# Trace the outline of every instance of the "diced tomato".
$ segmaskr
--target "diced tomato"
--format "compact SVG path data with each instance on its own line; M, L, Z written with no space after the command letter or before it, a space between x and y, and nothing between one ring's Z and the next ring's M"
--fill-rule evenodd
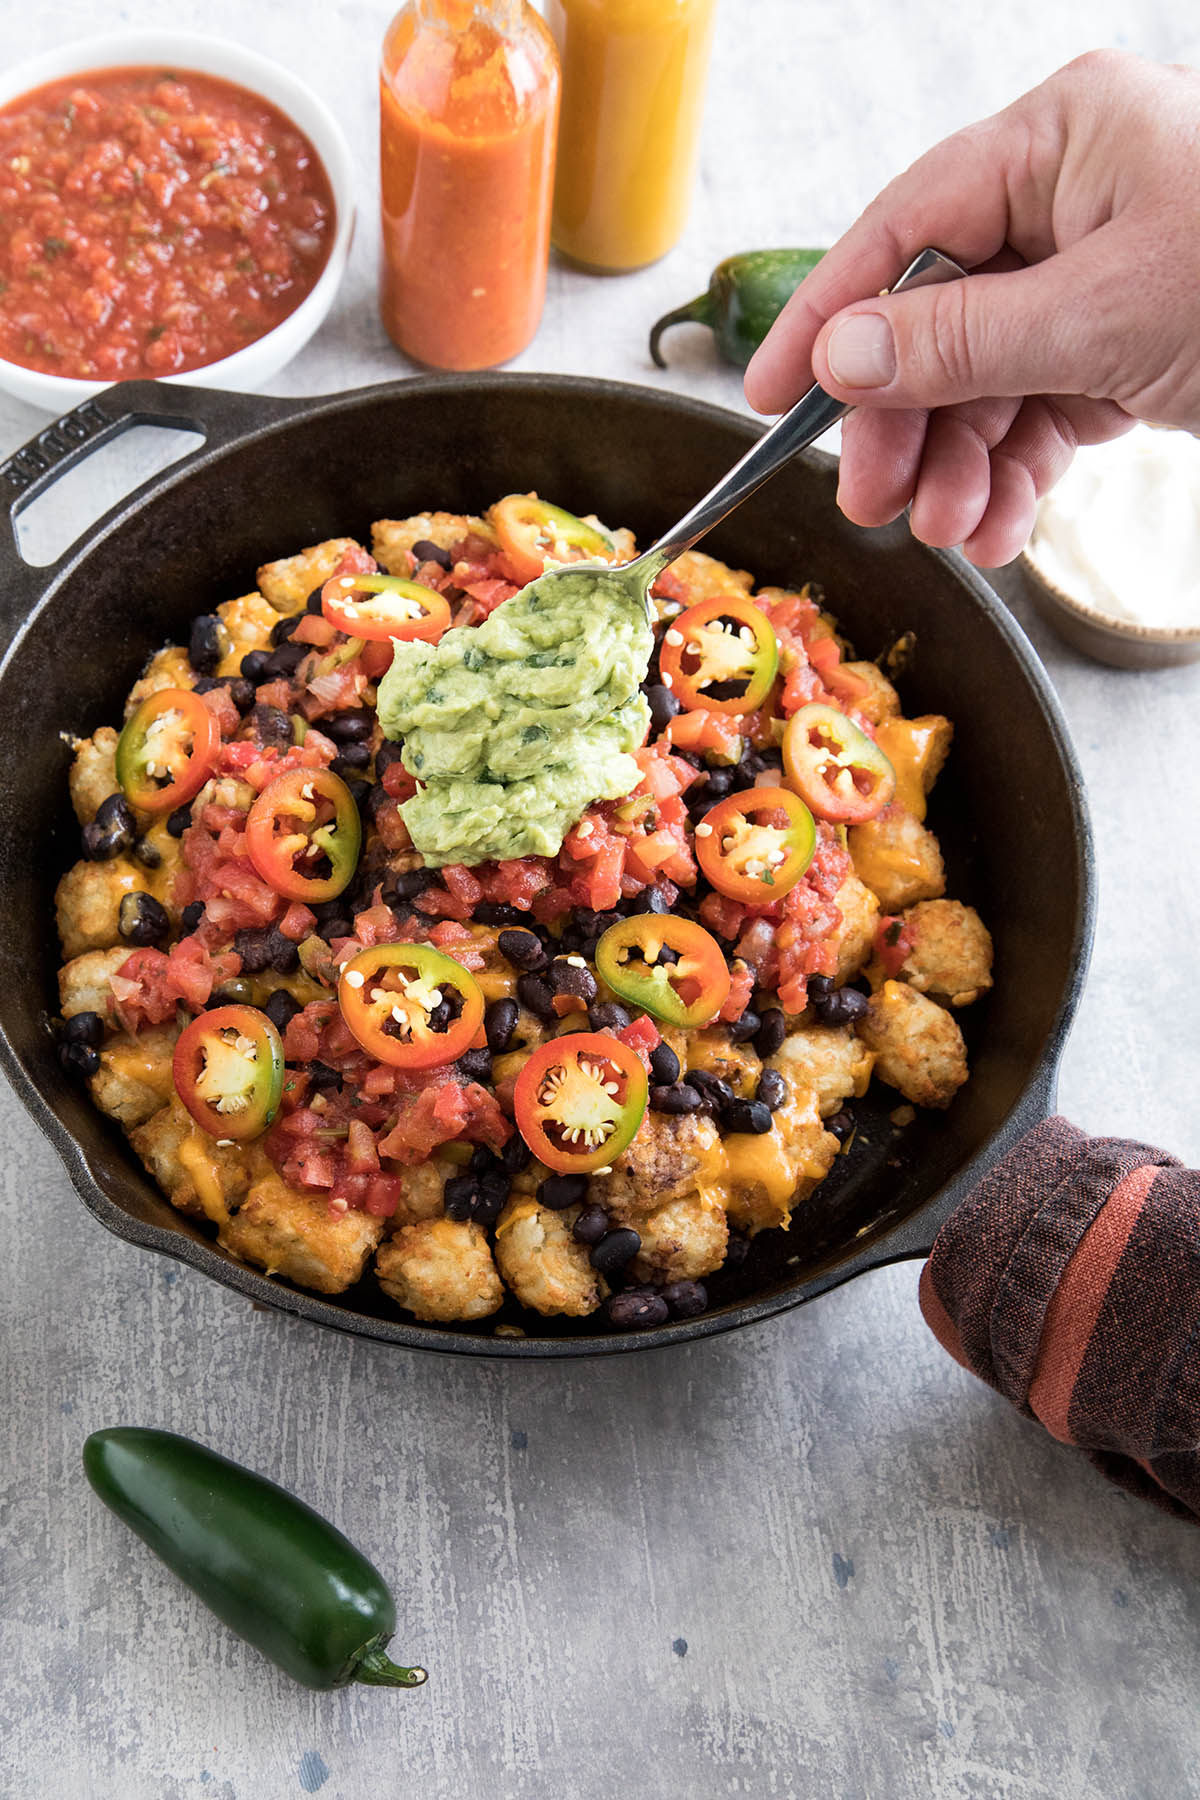
M642 775L642 780L635 792L648 793L661 800L679 795L698 778L698 771L688 762L671 754L669 746L660 741L643 746L633 754Z
M473 599L480 610L481 618L489 615L496 607L519 591L518 585L496 576L484 576L459 583L465 593Z
M723 1022L732 1023L741 1017L749 1003L755 984L755 973L746 965L735 960L732 969L732 977L729 993L717 1016Z
M332 575L378 573L378 563L362 546L352 543L340 553L337 563L331 572Z
M195 934L181 939L168 953L148 948L133 951L110 981L118 1020L127 1031L136 1032L141 1023L163 1024L173 1017L178 1003L197 1013L203 1009L217 983L237 973L241 960L235 953L212 955Z
M746 918L748 909L742 904L714 890L704 896L698 909L701 922L718 937L731 941L736 939Z
M414 1096L404 1096L398 1122L379 1143L380 1154L409 1166L425 1160L439 1145L460 1139L482 1143L498 1151L513 1133L493 1096L476 1082L463 1086L453 1081L427 1087Z
M337 629L319 613L306 613L291 633L290 641L305 644L319 648L328 648L339 635Z
M897 979L903 965L914 946L914 936L911 928L902 917L894 915L882 915L877 922L874 939L874 948L888 978Z
M315 914L306 906L297 901L288 906L279 924L280 932L297 943L314 930L316 923Z
M529 910L535 897L551 885L550 866L544 858L530 857L480 865L472 870L482 889L484 898L494 903L513 905L521 910Z
M417 792L417 781L399 761L388 764L381 778L381 783L389 797L401 802L411 797Z
M696 754L711 752L726 763L735 763L741 758L744 717L720 714L703 709L681 712L669 722L662 739L674 747Z
M643 1014L637 1017L616 1034L629 1048L633 1049L648 1070L650 1065L650 1055L662 1040L656 1024L648 1015Z
M289 714L292 709L292 692L290 684L286 679L282 678L262 685L256 689L256 704L270 706Z
M676 853L678 846L669 831L661 829L642 837L634 839L626 847L625 870L634 877L648 885L654 881L658 870Z
M685 605L690 604L690 596L685 582L677 570L669 566L657 576L651 586L651 592L655 597Z
M310 1003L290 1020L284 1033L284 1049L287 1062L304 1064L319 1060L320 1034L337 1009L334 1001L318 1001Z
M375 811L374 820L377 835L388 850L395 851L410 849L412 845L411 837L400 812L400 803L388 800Z
M394 654L394 646L390 639L369 641L365 643L359 659L363 673L371 680L376 680L386 673L391 666Z
M241 716L231 697L228 689L223 686L206 691L201 697L204 704L216 719L223 738L231 738L241 725Z
M391 908L381 902L356 914L354 919L355 937L359 948L369 948L378 944L398 941L400 934L400 924Z

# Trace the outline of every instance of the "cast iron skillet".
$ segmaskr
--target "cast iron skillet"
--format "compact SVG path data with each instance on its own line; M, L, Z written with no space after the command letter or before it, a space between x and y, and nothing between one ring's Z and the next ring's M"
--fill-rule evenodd
M78 856L78 831L67 800L65 730L85 734L120 717L124 696L144 661L168 636L185 641L189 617L251 587L257 565L332 535L366 536L371 520L429 509L477 510L508 491L536 489L566 507L632 526L644 542L677 517L746 449L756 430L749 420L648 389L584 378L502 375L415 379L317 399L283 400L133 382L110 390L49 427L1 468L0 607L10 641L0 678L0 894L7 926L0 947L0 1058L19 1095L57 1148L86 1207L115 1234L185 1261L244 1295L319 1323L390 1344L483 1356L558 1357L645 1348L717 1333L784 1311L863 1271L927 1252L941 1223L989 1165L1052 1106L1058 1060L1091 947L1094 875L1081 779L1054 695L1030 646L999 600L961 558L917 546L903 524L867 534L838 514L832 459L812 453L783 471L715 532L705 548L773 584L818 578L860 654L875 655L911 629L918 647L901 689L906 712L946 711L957 725L953 756L935 791L930 821L946 852L949 894L978 903L997 940L997 989L965 1017L972 1077L946 1114L923 1114L901 1135L888 1122L899 1097L884 1089L859 1106L859 1140L787 1232L762 1234L739 1272L712 1278L710 1312L654 1331L610 1333L588 1321L533 1320L514 1306L478 1327L421 1325L405 1320L369 1280L340 1300L293 1289L233 1260L160 1196L116 1130L60 1072L47 1028L59 958L51 905L56 878ZM49 569L33 570L19 558L11 523L20 506L99 444L145 422L202 430L206 445L130 496ZM519 1323L528 1336L493 1336L495 1323Z

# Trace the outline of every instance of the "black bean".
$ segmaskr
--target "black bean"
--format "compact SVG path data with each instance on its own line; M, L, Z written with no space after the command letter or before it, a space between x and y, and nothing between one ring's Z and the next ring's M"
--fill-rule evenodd
M732 1022L728 1027L731 1040L735 1043L741 1043L757 1036L761 1028L761 1017L748 1007L737 1020Z
M526 924L527 914L510 904L483 901L474 908L473 918L478 923L494 927L521 927Z
M580 1174L554 1174L549 1176L539 1185L537 1197L540 1204L552 1210L558 1211L583 1202L587 1196L588 1176Z
M645 889L635 897L631 910L634 914L664 915L671 911L671 907L660 889L654 885Z
M478 1144L473 1147L468 1166L471 1172L482 1175L496 1170L501 1167L500 1159L492 1149L486 1145Z
M732 1230L729 1235L725 1256L722 1267L729 1270L736 1270L745 1263L749 1255L751 1246L749 1238Z
M428 1020L430 1028L436 1033L444 1033L455 1018L461 1011L461 1003L457 1012L451 1005L448 999L443 998L428 1012Z
M591 1006L588 1010L588 1024L591 1031L596 1032L607 1030L615 1034L625 1029L631 1022L631 1016L625 1008L616 1003L606 1002Z
M824 1122L825 1129L841 1141L845 1141L851 1134L854 1129L854 1117L848 1109L843 1108Z
M246 654L241 660L240 670L241 676L256 686L264 679L264 671L269 660L269 652L257 649Z
M367 794L361 803L360 809L366 818L373 821L383 806L389 803L391 798L381 784L377 783L370 787Z
M778 1051L787 1035L786 1019L779 1008L765 1008L761 1014L761 1025L754 1038L755 1048L764 1060Z
M335 915L327 920L319 927L318 934L329 944L336 938L348 938L354 936L354 929L352 920L347 914Z
M323 594L323 584L311 590L307 597L305 605L305 611L310 614L320 614L323 610L322 598Z
M510 1196L511 1180L507 1172L498 1166L485 1171L478 1178L478 1192L473 1214L477 1223L493 1224Z
M833 978L827 975L813 974L807 978L806 988L809 1001L816 1006L821 1006L831 997L835 989L836 984Z
M641 1238L638 1232L628 1227L619 1227L607 1232L593 1248L589 1259L593 1267L604 1276L615 1275L625 1267L641 1248Z
M86 1077L94 1074L99 1070L101 1060L98 1050L92 1046L79 1042L66 1042L59 1047L58 1056L61 1065L67 1074L79 1078Z
M837 990L822 1003L817 1003L816 1008L818 1015L825 1024L832 1026L852 1024L864 1016L869 1008L868 997L858 990L847 986Z
M368 708L338 712L321 721L320 729L337 744L362 743L370 738L374 725L374 715Z
M682 1319L699 1315L706 1310L708 1303L707 1291L701 1282L683 1279L670 1283L659 1290L661 1299L665 1302L672 1316Z
M382 898L388 904L398 901L408 901L420 894L436 879L436 871L423 867L416 867L408 870L389 872L381 884Z
M452 1177L446 1181L443 1192L443 1205L446 1218L458 1222L465 1222L471 1217L479 1192L479 1178L471 1173Z
M263 1010L279 1032L283 1034L291 1020L302 1010L301 1004L285 989L280 988L271 994L265 1004Z
M679 701L667 686L657 683L647 686L644 690L649 707L652 732L657 735L663 732L672 719L676 717L681 709Z
M190 805L185 805L174 810L167 818L166 827L168 834L177 839L182 837L183 833L189 828L192 822L192 810Z
M724 1114L735 1102L737 1097L728 1083L704 1069L688 1070L686 1078L687 1084L699 1092L706 1107L719 1115Z
M311 652L311 647L306 644L285 643L272 653L265 664L263 670L264 677L269 680L281 678L290 679L300 664Z
M375 754L375 764L376 776L381 779L386 769L394 764L401 762L403 750L403 743L385 739L378 749Z
M134 843L132 853L136 860L145 867L152 869L160 867L162 862L162 853L146 838L141 838Z
M193 669L203 675L213 675L230 642L228 632L217 614L195 616L192 623L189 638L188 659Z
M518 1133L514 1133L505 1145L500 1156L501 1163L508 1174L514 1175L523 1171L532 1159L532 1152Z
M181 926L184 934L188 935L195 931L204 916L205 907L203 902L195 901L184 907L181 914Z
M492 1072L491 1052L486 1048L468 1050L460 1057L457 1065L462 1075L468 1080L478 1082L487 1082L491 1080Z
M351 776L343 777L346 786L357 807L361 809L364 802L372 790L372 785L369 781Z
M488 1003L484 1013L484 1027L488 1048L494 1054L501 1054L509 1049L519 1018L519 1008L516 1002L510 998L501 998Z
M364 743L351 743L345 745L338 756L333 760L330 766L334 773L344 780L350 775L367 767L372 759L369 746Z
M340 1089L342 1085L342 1077L340 1073L328 1065L317 1059L307 1064L311 1092L316 1093L333 1089Z
M272 926L269 933L270 945L270 965L277 973L290 973L297 967L299 959L297 943L281 932L277 926Z
M75 1014L64 1022L61 1033L62 1041L66 1043L74 1043L96 1048L102 1043L104 1035L104 1023L101 1015L93 1011L84 1011Z
M521 1004L541 1019L549 1021L557 1018L553 1003L553 996L549 985L539 974L522 974L517 981L517 996Z
M222 685L226 685L231 698L240 715L244 715L254 703L254 685L240 676L224 679Z
M597 1244L607 1233L610 1228L609 1216L603 1207L597 1204L592 1204L584 1207L576 1219L572 1228L572 1235L577 1241L591 1246Z
M583 907L572 909L572 923L583 939L596 939L612 926L621 922L623 915L615 909L599 911Z
M524 928L509 928L500 931L497 942L500 952L514 967L527 972L538 971L546 966L547 956L541 941L534 932ZM479 912L478 907L475 915L478 920Z
M449 551L442 548L430 540L419 540L412 545L412 554L417 563L426 562L434 562L447 571L452 567L452 558Z
M290 640L304 615L297 613L280 618L272 628L270 633L269 642L275 648Z
M123 793L115 792L107 797L100 805L95 815L95 823L103 830L122 840L126 844L132 843L137 833L137 823L133 811Z
M97 822L93 821L83 826L81 837L82 854L85 859L95 861L106 861L116 857L125 847L125 841L122 836L105 831Z
M681 1065L675 1052L666 1042L659 1042L650 1054L649 1063L651 1076L656 1084L669 1086L679 1080Z
M279 708L263 704L256 704L248 716L248 722L254 734L264 747L291 745L293 736L290 717Z
M118 923L119 933L125 941L140 946L158 946L170 935L170 921L165 909L152 895L142 892L124 894L119 904Z
M764 1134L772 1129L771 1111L768 1105L758 1100L747 1100L738 1098L724 1111L723 1122L730 1133L739 1134Z
M213 1010L221 1007L253 1004L253 990L250 982L236 978L227 981L219 988L213 990L203 1010Z
M649 1101L651 1109L670 1115L680 1115L697 1112L705 1103L696 1087L680 1082L670 1085L655 1085L650 1088Z
M667 1304L659 1293L643 1289L632 1289L609 1296L605 1303L604 1310L609 1323L621 1329L637 1329L657 1326L667 1322L670 1313Z
M755 1100L764 1105L773 1113L784 1103L788 1094L787 1082L777 1070L765 1069L760 1076L755 1093Z
M270 967L272 955L269 930L246 928L235 932L233 948L240 958L243 973L250 974L260 973Z
M548 983L553 993L572 996L589 1003L597 998L597 984L594 976L589 969L568 957L559 956L551 962L544 978Z
M726 797L733 791L734 781L733 769L723 766L708 771L705 786L706 798L711 802Z

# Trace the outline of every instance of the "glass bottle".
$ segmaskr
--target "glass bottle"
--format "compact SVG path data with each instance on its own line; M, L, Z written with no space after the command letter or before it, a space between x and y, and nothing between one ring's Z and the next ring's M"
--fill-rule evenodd
M575 262L602 271L629 270L657 260L677 241L685 224L694 172L716 0L549 0L548 18L559 47L563 72L563 115L560 131L552 232L554 245Z
M409 0L387 29L381 61L382 317L391 338L408 356L439 369L468 370L500 364L524 349L536 330L544 303L560 79L556 48L542 19L522 0Z

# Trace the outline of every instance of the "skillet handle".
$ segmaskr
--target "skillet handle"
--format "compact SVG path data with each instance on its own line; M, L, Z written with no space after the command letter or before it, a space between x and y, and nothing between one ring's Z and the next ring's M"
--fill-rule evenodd
M1056 1108L1058 1069L1056 1060L1038 1071L989 1150L986 1160L975 1158L925 1206L886 1236L853 1267L855 1275L902 1260L927 1259L940 1230L994 1164L1000 1162L1023 1136L1050 1116Z
M0 465L0 634L10 639L35 601L77 554L78 538L53 563L34 567L21 557L15 523L22 509L66 472L137 424L154 424L202 433L206 443L172 466L181 472L200 458L218 450L249 427L285 418L297 404L292 400L147 381L130 381L112 386L55 420ZM88 538L140 493L140 487L87 529Z

